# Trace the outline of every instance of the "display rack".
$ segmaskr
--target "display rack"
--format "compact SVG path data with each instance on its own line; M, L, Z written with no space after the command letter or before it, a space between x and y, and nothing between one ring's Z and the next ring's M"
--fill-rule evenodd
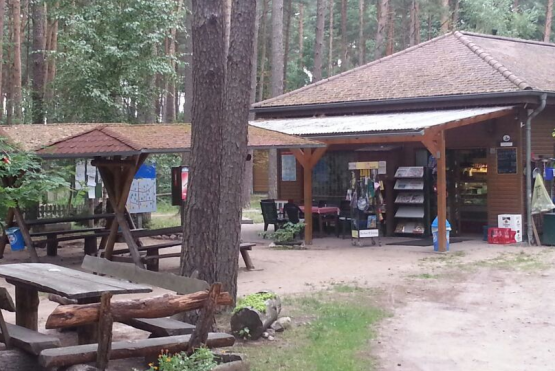
M383 196L384 188L383 183L380 179L380 174L385 174L385 162L360 162L356 163L349 163L349 170L351 170L351 181L350 188L347 195L351 202L352 236L351 242L353 246L362 246L365 240L371 241L373 245L381 246L380 233L380 225L383 221Z
M427 200L428 202L426 175L425 167L399 167L395 173L396 182L394 188L396 192L395 203L396 209L394 217L396 221L395 234L402 235L414 235L423 236L429 234L428 224Z

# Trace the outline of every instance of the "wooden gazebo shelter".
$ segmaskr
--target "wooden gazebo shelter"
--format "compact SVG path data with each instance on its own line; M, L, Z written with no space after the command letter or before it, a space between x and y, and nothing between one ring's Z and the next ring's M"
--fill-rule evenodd
M130 223L126 209L126 203L135 174L150 154L181 153L190 151L191 137L191 128L189 124L158 125L94 124L61 124L59 125L30 125L0 126L0 134L23 150L33 152L43 159L66 159L93 158L92 164L97 167L108 194L110 204L114 211L114 218L107 225L105 235L99 247L104 250L105 258L111 259L119 228L134 262L137 266L143 266L137 244L131 232ZM248 149L285 149L308 152L326 146L318 142L250 126L249 130ZM33 262L38 259L30 238L28 227L18 221L18 225L25 237ZM0 240L0 251L8 243L5 234ZM13 212L8 212L7 225L12 224L14 216Z

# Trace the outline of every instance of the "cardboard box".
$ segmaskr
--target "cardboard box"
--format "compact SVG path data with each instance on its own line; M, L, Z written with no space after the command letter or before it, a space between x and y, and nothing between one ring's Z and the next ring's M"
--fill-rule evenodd
M515 238L516 242L522 242L522 215L514 214L502 214L498 216L498 228L509 228L516 233Z

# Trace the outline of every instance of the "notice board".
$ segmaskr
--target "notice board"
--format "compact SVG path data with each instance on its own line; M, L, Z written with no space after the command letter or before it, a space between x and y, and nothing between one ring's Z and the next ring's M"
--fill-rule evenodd
M497 174L517 174L517 148L497 148Z

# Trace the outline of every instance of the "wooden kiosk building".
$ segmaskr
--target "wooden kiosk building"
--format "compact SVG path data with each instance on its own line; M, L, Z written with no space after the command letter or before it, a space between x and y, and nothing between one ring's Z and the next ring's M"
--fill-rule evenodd
M256 116L255 126L326 143L326 149L281 151L281 156L293 154L297 160L295 181L280 178L278 190L280 199L304 200L308 208L314 199L344 199L348 174L347 163L351 161L387 161L387 172L385 180L387 235L396 233L394 186L396 168L403 166L433 167L436 173L431 187L431 202L439 220L440 251L446 251L446 219L461 233L480 233L483 226L496 226L499 214L520 214L526 222L526 234L531 237L531 171L537 158L550 159L554 157L555 99L555 44L460 32L453 32L289 93L253 105Z

